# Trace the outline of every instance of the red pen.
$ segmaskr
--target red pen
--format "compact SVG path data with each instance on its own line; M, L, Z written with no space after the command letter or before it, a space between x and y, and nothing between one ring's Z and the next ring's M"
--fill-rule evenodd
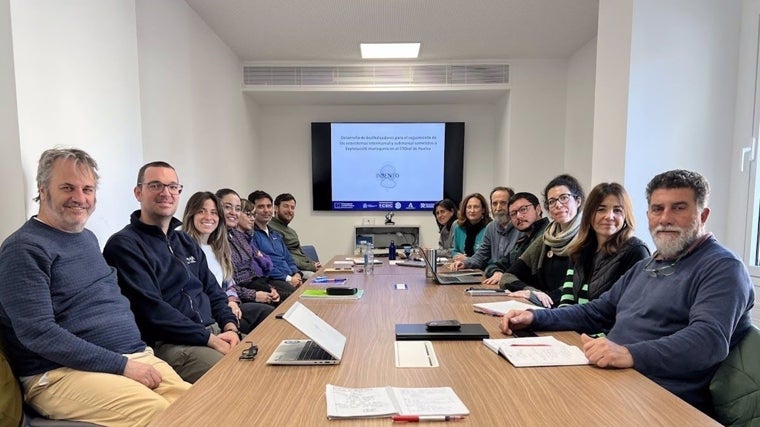
M427 416L405 415L396 415L392 416L392 422L415 422L438 421L451 421L462 420L466 417L454 415L450 416Z
M550 347L553 345L549 344L532 344L522 343L524 344L518 343L514 343L516 344L509 344L510 347Z

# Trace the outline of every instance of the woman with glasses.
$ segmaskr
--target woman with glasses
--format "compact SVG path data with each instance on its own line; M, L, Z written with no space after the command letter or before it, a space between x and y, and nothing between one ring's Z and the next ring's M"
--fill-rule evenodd
M452 228L454 223L457 218L457 205L450 199L446 198L437 202L434 206L433 212L439 229L439 237L438 256L451 257L451 253L453 244L453 233Z
M212 192L197 192L191 196L187 203L183 217L182 229L195 239L201 247L206 257L208 267L228 297L228 304L238 320L240 332L248 333L273 311L273 307L263 304L250 302L242 303L234 287L233 270L231 261L230 248L226 237L227 232L225 223L220 220L221 202Z
M465 197L461 202L457 220L452 227L453 241L452 249L451 253L455 260L459 260L473 255L481 244L485 231L485 227L491 220L488 203L483 195L479 193L474 193Z
M242 301L260 302L272 305L277 305L295 290L288 282L268 278L268 274L272 267L272 260L257 248L251 237L253 219L250 205L243 211L243 201L233 189L219 189L216 194L221 201L226 225L228 229L227 237L231 248L231 255L236 289Z
M597 298L611 287L623 273L639 261L648 257L650 253L645 243L633 235L635 224L631 200L624 187L617 183L601 183L594 187L589 194L583 209L585 213L581 221L579 230L575 239L570 245L567 251L572 262L572 268L568 269L560 300L560 306L585 303Z
M536 239L502 276L499 283L500 287L513 291L511 295L528 299L535 304L547 307L555 306L559 301L563 284L570 262L568 250L570 243L579 231L581 220L581 210L585 195L580 183L572 176L564 174L556 177L549 182L543 192L545 207L549 212L551 222L545 230L542 237Z

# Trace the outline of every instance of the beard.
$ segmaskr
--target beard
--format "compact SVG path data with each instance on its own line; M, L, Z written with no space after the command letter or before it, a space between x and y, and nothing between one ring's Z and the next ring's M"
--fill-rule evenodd
M507 212L502 211L496 212L496 210L493 214L494 220L499 224L503 226L505 226L510 220L508 215Z
M653 239L658 252L664 259L671 259L675 258L690 246L700 235L700 229L698 224L694 224L694 226L687 228L672 226L664 226L660 225L649 231ZM678 232L678 236L674 237L659 234L660 231Z

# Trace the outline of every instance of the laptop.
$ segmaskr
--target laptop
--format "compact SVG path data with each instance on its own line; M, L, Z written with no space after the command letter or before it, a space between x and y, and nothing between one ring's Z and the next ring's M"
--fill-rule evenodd
M459 273L455 272L447 273L438 273L437 268L433 268L431 261L427 256L426 251L421 251L424 259L428 266L430 266L432 270L436 281L441 285L462 284L474 284L483 282L483 277L481 272L472 273L474 272ZM437 260L432 260L432 262L437 262Z
M266 364L283 365L301 365L340 364L346 341L346 337L298 301L283 315L283 318L309 338L309 340L283 340L268 360Z

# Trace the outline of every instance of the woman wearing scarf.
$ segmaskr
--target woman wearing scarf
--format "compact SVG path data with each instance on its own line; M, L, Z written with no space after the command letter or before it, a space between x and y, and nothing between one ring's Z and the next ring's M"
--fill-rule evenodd
M465 197L461 203L457 220L452 227L453 243L451 254L456 261L473 255L479 247L485 233L485 227L492 220L490 214L488 204L484 196L479 193L474 193Z
M522 297L549 307L556 306L559 302L566 273L571 264L568 252L569 245L578 232L581 221L581 209L585 196L581 185L574 177L564 174L552 179L544 190L545 208L549 211L552 221L547 227L541 239L536 239L500 279L500 287L512 291L512 296Z

